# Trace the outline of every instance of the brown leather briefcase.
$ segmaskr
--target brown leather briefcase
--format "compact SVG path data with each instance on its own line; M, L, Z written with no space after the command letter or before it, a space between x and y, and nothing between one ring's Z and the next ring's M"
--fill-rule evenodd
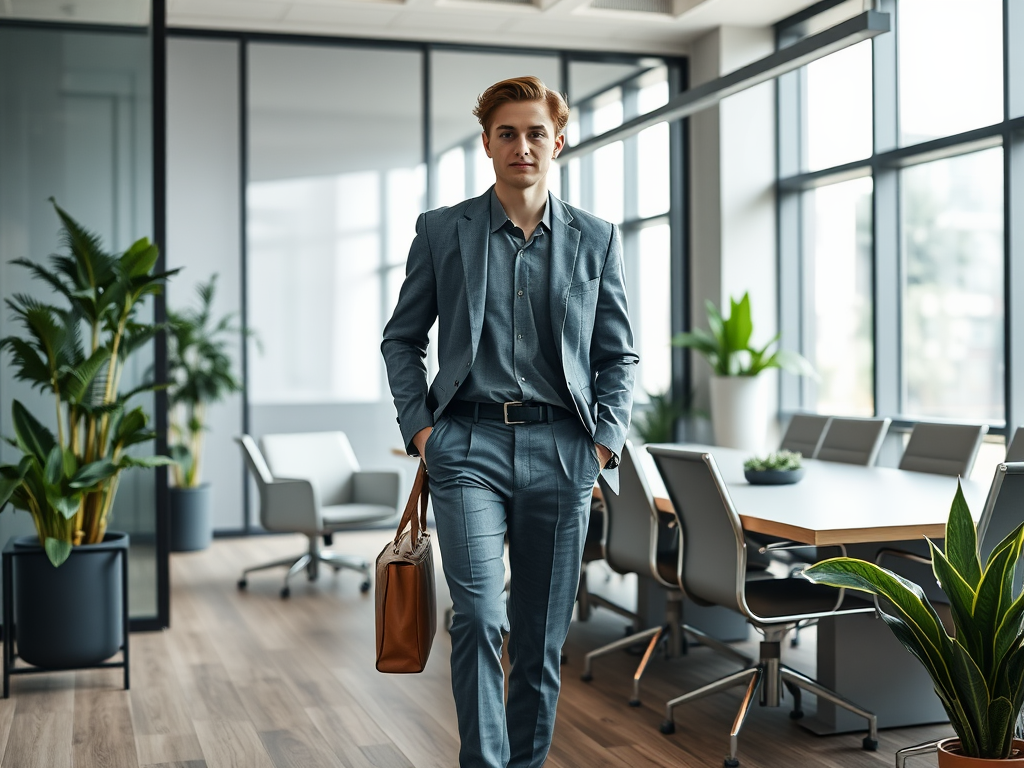
M424 669L436 630L436 603L434 573L430 535L426 528L426 514L429 492L425 467L421 461L412 490L394 540L388 543L376 560L376 669L388 673L418 673Z

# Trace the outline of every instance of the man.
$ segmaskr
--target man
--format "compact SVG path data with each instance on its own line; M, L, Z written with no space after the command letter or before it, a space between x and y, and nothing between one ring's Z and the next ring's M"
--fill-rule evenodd
M532 76L496 83L481 95L474 113L483 128L482 143L495 168L496 184L482 196L419 216L397 307L385 329L382 348L407 450L428 464L439 545L453 603L451 667L460 735L462 768L540 768L550 746L559 686L559 664L576 594L593 484L605 466L613 479L629 422L636 362L623 285L620 247L615 226L560 202L546 190L549 166L562 148L568 109L561 97ZM429 328L438 320L438 373L428 388L424 362ZM506 707L501 663L503 633L509 633L510 674ZM507 535L511 573L506 607L503 555Z

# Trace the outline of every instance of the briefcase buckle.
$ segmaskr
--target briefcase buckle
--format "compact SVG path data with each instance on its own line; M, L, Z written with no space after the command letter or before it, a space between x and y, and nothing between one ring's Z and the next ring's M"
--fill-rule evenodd
M508 401L503 404L504 423L508 425L525 424L525 421L517 420L514 421L509 419L509 410L510 406L515 407L522 407L524 402L518 401Z

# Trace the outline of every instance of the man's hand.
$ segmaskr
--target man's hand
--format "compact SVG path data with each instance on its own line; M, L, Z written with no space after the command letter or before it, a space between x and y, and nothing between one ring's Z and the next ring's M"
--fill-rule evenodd
M427 427L417 432L414 436L412 441L422 461L426 466L426 460L424 454L425 445L432 431L432 427Z
M595 446L601 468L605 468L612 457L612 451L603 445L595 442Z

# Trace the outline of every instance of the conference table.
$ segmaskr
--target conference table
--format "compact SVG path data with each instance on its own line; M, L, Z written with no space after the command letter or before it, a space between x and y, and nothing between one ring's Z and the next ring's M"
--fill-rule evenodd
M805 477L793 485L751 485L744 476L743 463L752 452L697 444L674 444L680 448L712 454L745 530L819 546L845 544L849 555L873 561L882 546L919 546L923 536L942 540L947 516L957 488L957 478L881 467L867 467L804 459ZM886 625L873 614L858 614L820 621L817 634L817 677L820 682L877 714L880 728L942 722L948 719L922 666L898 643ZM816 715L800 722L819 734L863 730L864 721L826 702L819 703ZM642 447L637 453L659 510L672 512L672 505L652 457ZM963 479L961 487L976 522L981 515L989 484Z

